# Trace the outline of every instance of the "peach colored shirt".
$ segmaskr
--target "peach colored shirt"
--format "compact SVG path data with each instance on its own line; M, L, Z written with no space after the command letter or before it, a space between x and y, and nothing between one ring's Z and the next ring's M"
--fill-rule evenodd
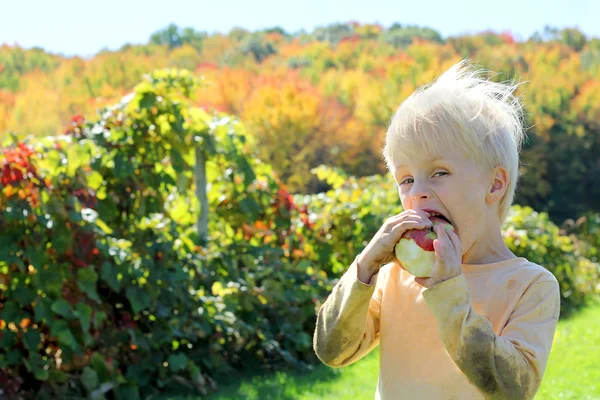
M380 370L375 399L461 399L532 399L539 388L552 344L560 309L560 295L557 280L548 270L523 258L516 258L497 263L481 265L463 265L461 275L427 289L416 283L413 276L394 263L385 265L368 285L358 280L356 258L319 311L314 338L314 349L320 360L331 367L341 367L354 363L380 344Z

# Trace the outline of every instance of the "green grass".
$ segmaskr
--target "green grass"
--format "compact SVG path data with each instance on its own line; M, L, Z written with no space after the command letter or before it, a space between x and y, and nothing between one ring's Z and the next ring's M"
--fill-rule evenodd
M276 399L286 400L297 399L301 400L316 399L343 399L352 400L373 398L376 389L379 366L379 351L374 351L366 357L353 365L340 369L335 369L324 366L318 366L313 372L301 374L290 372L279 372L266 376L257 376L244 380L241 384L226 388L221 392L209 398L211 400L245 399L249 400Z
M220 392L208 398L214 400L245 399L249 400L278 399L285 400L298 399L302 400L327 398L345 400L372 399L376 388L378 373L379 352L376 350L356 363L341 369L333 369L322 365L317 367L312 373L281 372L265 375L257 375L240 379L235 383L222 386ZM600 304L583 310L570 318L559 321L555 340L544 379L536 400L573 399L581 400L592 399L600 399Z
M233 399L256 400L268 400L275 399L279 400L336 399L358 400L363 399L372 399L376 389L379 367L379 351L375 350L355 364L339 369L335 369L322 365L316 366L312 372L302 373L291 371L280 371L273 374L259 374L243 378L231 377L230 381L237 381L226 385L221 384L219 392L207 398L210 400L229 400ZM200 400L200 397L189 397L165 396L159 400Z
M536 398L542 400L551 399L575 399L579 400L592 399L600 399L600 305L585 309L568 319L559 321L557 330L547 369L540 389Z

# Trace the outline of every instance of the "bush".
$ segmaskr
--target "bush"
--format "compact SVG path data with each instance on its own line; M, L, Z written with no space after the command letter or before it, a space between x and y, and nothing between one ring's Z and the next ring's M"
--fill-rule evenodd
M549 220L548 214L535 212L531 207L512 206L504 227L504 237L510 249L517 255L523 257L544 267L554 274L560 285L562 300L561 311L565 314L585 304L587 298L596 293L600 292L600 264L589 259L580 251L574 238L562 234L559 228Z
M311 344L316 302L329 288L323 275L311 271L303 257L302 238L294 221L306 219L306 211L295 205L292 198L267 165L255 158L251 137L229 116L212 116L188 104L197 84L191 74L175 71L156 71L118 105L103 111L98 121L89 123L77 116L64 136L26 143L8 140L0 157L0 227L3 232L0 251L0 384L6 397L66 398L70 395L135 399L167 390L205 393L215 388L214 377L243 365L275 366L284 363L305 368L315 360ZM193 170L197 145L205 155L209 206L208 237L200 237L196 228L199 211Z
M297 203L310 207L309 221L311 230L305 233L311 259L329 276L333 278L340 276L368 243L387 218L402 211L393 179L376 175L358 178L346 175L342 170L321 166L312 170L316 177L326 182L333 188L327 192L314 195L296 195L295 199Z
M562 227L564 232L570 236L577 244L581 253L594 262L600 262L600 214L596 213L587 213L575 221L571 219L565 221Z

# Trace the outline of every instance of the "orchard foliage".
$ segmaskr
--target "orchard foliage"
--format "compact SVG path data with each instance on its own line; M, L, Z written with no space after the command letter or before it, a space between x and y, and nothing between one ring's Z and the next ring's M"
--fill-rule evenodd
M41 398L102 397L134 399L167 390L193 390L202 394L214 389L216 376L245 364L270 368L283 363L302 368L314 361L310 337L317 303L329 289L325 275L308 267L303 230L310 231L306 207L297 205L286 188L256 156L252 138L237 121L226 115L214 115L192 106L190 97L199 83L190 73L166 69L151 74L117 105L103 110L95 122L76 115L64 135L28 141L5 140L0 155L0 224L3 234L0 240L0 387L7 398L36 395ZM200 210L195 197L192 172L195 147L205 152L209 210ZM200 211L209 212L209 235L202 239L196 234L195 223Z
M559 29L548 27L519 43L509 32L489 32L444 38L433 28L396 24L388 26L350 22L318 27L311 32L289 33L278 27L252 32L237 27L225 34L212 34L171 25L154 33L146 45L126 45L118 51L103 51L88 60L50 55L39 49L28 50L7 46L0 47L0 131L39 136L54 135L63 130L75 114L89 115L97 109L114 103L133 88L147 71L166 67L187 68L211 83L199 89L194 103L198 106L239 116L255 134L260 156L277 170L295 192L316 193L323 189L307 171L322 164L335 165L356 176L383 174L385 169L380 153L386 128L397 106L416 88L430 81L461 58L468 57L482 67L501 73L493 79L504 80L515 78L528 81L521 89L528 117L529 137L523 150L522 177L517 202L548 213L557 224L568 218L576 219L587 212L598 212L600 177L597 155L600 151L599 101L600 39L588 37L576 28Z
M538 213L529 207L513 206L503 227L505 240L511 250L518 255L545 267L552 272L559 282L562 297L561 311L564 315L585 304L590 298L600 294L600 264L596 257L592 257L587 247L592 246L597 248L597 244L589 241L590 237L584 236L567 235L560 228L550 221L546 213Z

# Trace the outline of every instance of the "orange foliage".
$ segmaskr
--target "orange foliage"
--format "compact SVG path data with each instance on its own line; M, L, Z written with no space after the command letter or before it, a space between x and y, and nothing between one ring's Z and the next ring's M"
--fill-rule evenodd
M8 121L10 118L9 110L13 109L15 101L15 96L11 93L5 90L0 89L0 132L7 130L8 125Z
M600 104L600 80L592 80L583 84L578 95L573 102L573 108L577 115L577 119L582 123L593 129L598 130L600 129L600 107L597 106Z
M469 57L482 67L502 73L496 79L519 78L528 82L524 87L524 101L532 134L550 141L550 132L565 119L596 130L600 115L598 78L594 68L581 66L582 52L556 40L542 43L517 42L510 32L495 33L491 32L451 38L440 44L415 37L408 47L396 48L381 38L387 32L381 25L350 22L351 34L336 42L310 40L303 36L288 38L276 32L266 33L260 41L250 43L244 39L248 32L209 35L197 49L188 45L172 49L154 44L128 46L119 51L100 53L89 59L56 57L57 67L46 71L30 70L18 76L19 86L15 93L0 89L0 132L13 131L25 134L47 135L61 132L75 114L92 115L98 107L113 103L129 91L150 70L169 66L187 68L204 77L204 86L196 95L196 106L235 114L248 124L262 150L261 156L272 162L295 190L309 180L310 168L321 162L329 162L356 174L380 173L383 168L380 152L386 127L399 104L419 86L430 81L462 57ZM0 85L7 69L2 59L40 56L25 50L4 46L0 50ZM262 62L256 62L253 51L267 53Z

